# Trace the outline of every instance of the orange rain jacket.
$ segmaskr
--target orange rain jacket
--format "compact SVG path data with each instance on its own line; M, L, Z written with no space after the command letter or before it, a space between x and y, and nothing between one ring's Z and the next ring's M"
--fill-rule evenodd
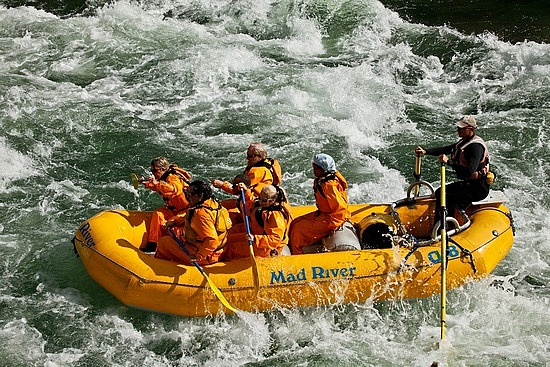
M165 206L172 211L178 212L187 208L189 204L184 194L185 189L189 186L189 180L191 176L190 174L174 165L171 165L168 171L154 184L150 182L145 182L145 187L160 194L165 202ZM185 172L187 179L185 179L175 172ZM172 170L174 168L178 169L178 171Z
M184 192L189 185L190 174L182 169L173 164L162 177L158 180L156 184L149 182L145 182L145 187L160 194L165 203L164 207L157 208L153 213L148 233L148 242L158 242L160 237L167 234L162 226L168 220L182 211L188 208L189 204L185 196Z
M289 228L292 218L290 212L290 208L288 203L262 208L250 190L246 190L245 195L246 205L249 217L250 229L253 238L253 248L255 256L263 257L276 256L282 252L284 246L288 244L288 236ZM243 222L231 228L228 241L228 245L224 259L229 260L250 257L249 243L246 239L246 226Z
M274 180L273 175L270 169L266 167L264 162L269 160L265 160L259 162L252 166L247 166L244 171L250 179L250 187L253 191L255 196L257 197L261 191L263 187L269 184L273 184ZM226 180L221 188L226 192L230 194L235 194L232 189L232 185Z
M231 222L227 210L211 197L199 205L188 209L185 216L184 241L186 248L201 266L216 263L222 254L227 240L227 232L231 226ZM192 265L191 261L175 241L169 236L164 236L159 241L155 257Z
M348 209L348 200L347 193L348 183L342 174L338 170L335 173L326 175L324 177L316 178L314 182L314 189L317 207L320 212L329 216L330 220L328 229L335 230L344 224L344 222L350 219L351 215Z
M318 210L304 215L297 218L293 221L290 233L290 245L293 254L299 254L303 253L302 248L310 245L325 237L343 225L346 221L350 219L351 215L348 209L348 199L346 191L348 184L343 175L338 170L334 173L329 173L323 177L319 177L314 180L314 188L316 203Z

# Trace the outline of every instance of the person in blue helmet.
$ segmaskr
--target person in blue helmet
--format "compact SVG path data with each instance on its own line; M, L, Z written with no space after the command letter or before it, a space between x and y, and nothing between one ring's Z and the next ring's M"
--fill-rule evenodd
M350 219L351 215L348 209L348 198L347 193L348 183L342 174L336 169L336 165L333 158L329 155L323 153L319 153L314 156L312 164L315 177L313 186L316 202L317 210L296 218L292 223L290 229L290 246L293 254L302 254L304 247L311 245L334 232Z

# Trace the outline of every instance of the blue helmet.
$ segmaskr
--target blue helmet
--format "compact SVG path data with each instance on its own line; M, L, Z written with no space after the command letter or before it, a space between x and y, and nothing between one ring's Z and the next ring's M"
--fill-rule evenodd
M326 172L335 172L336 170L336 165L333 158L332 157L328 155L323 153L320 153L315 155L313 159L313 163L317 166L321 168Z

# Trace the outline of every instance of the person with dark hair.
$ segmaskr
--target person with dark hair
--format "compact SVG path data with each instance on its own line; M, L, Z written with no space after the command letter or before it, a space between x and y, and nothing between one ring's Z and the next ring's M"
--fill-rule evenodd
M282 189L273 185L265 185L260 192L259 197L255 198L249 189L241 182L238 187L244 191L247 213L245 214L249 217L250 229L250 234L246 232L246 227L245 223L240 223L232 227L229 233L227 249L223 257L227 260L250 257L249 241L253 242L252 243L255 256L262 257L276 256L282 253L283 249L288 243L288 232L292 217L290 210L290 206Z
M159 238L166 233L163 228L164 223L168 220L186 209L189 205L184 193L190 182L191 176L188 172L179 167L175 164L171 164L167 158L163 157L156 157L151 161L150 168L151 175L147 178L142 178L141 181L147 189L157 192L163 199L165 203L163 207L157 208L153 213L148 230L148 241L146 247L142 248L143 251L150 252L155 251Z
M348 183L344 177L336 168L335 162L332 157L326 154L321 153L314 156L312 165L315 178L313 187L316 201L317 210L313 212L303 215L293 220L290 230L290 243L292 254L302 254L304 247L311 245L334 232L350 219L351 215L348 209L348 202L347 191Z
M476 135L477 123L474 117L470 115L465 115L455 123L460 140L457 143L446 146L425 149L418 145L414 150L416 155L430 155L439 156L439 160L453 168L459 181L450 183L446 185L446 206L450 214L456 209L464 209L473 202L486 198L489 192L489 186L492 182L494 176L489 170L489 152L486 144L483 139ZM437 199L436 204L435 221L436 225L440 217L440 188L435 193Z
M189 207L184 215L180 215L176 218L165 223L165 227L183 226L182 242L194 259L188 257L171 236L165 236L160 238L155 256L157 258L174 261L188 265L192 265L191 260L196 260L199 265L215 264L223 253L227 240L227 233L232 224L227 211L213 196L211 185L204 181L198 180L190 183L186 191L186 196L189 202Z

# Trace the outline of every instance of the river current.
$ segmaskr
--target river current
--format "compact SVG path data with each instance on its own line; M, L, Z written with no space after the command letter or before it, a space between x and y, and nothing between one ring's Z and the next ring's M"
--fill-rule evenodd
M231 0L147 1L89 1L75 12L62 13L36 6L0 6L0 366L429 366L436 360L440 366L547 366L550 359L550 263L550 165L550 45L542 41L510 41L493 32L466 33L448 25L426 25L399 14L377 0ZM439 298L279 310L256 314L185 318L139 311L123 305L93 281L73 252L71 238L82 221L102 210L116 208L150 210L162 204L153 192L132 189L129 173L146 174L151 158L162 154L190 171L196 179L231 178L245 166L245 149L251 141L262 141L284 167L284 186L293 204L313 204L311 158L316 152L330 153L349 182L350 202L391 202L404 196L414 169L413 147L449 144L458 140L453 122L464 113L476 115L479 135L487 142L497 179L493 188L504 191L517 228L514 247L490 277L448 292L446 348L439 348ZM435 157L423 160L423 177L438 187L440 170Z

